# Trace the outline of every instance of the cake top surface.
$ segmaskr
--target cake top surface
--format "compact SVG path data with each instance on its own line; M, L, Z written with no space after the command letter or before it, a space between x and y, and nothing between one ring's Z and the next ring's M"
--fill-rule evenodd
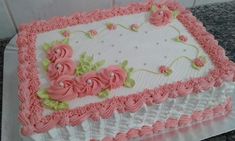
M210 69L214 68L208 56L193 37L181 23L177 19L173 19L169 24L162 26L153 26L148 20L149 12L144 12L142 13L115 17L100 21L87 24L78 25L61 30L55 30L37 35L36 48L37 58L37 62L39 70L39 77L41 84L41 89L46 89L51 85L50 76L48 79L48 73L52 73L50 71L46 71L43 66L42 63L49 55L53 49L45 52L43 48L45 43L50 43L57 40L61 41L65 39L69 40L67 44L72 51L72 54L70 60L74 62L77 68L81 67L80 58L85 52L87 56L92 56L95 62L104 62L100 69L88 71L81 75L75 70L73 74L69 74L75 77L81 77L87 74L99 73L104 68L108 68L111 66L117 66L124 61L128 61L128 67L132 67L133 71L130 78L135 81L135 85L130 88L123 86L109 90L109 98L116 96L125 96L144 91L146 89L151 89L159 87L161 85L168 84L179 81L183 81L198 77L206 76ZM98 96L99 92L93 93L82 96L78 96L68 101L70 109L82 106L86 104L103 101L107 98L101 98ZM199 69L192 68L192 61L200 56L204 56L206 61L204 66ZM168 75L161 73L159 69L162 65L168 67L172 70L172 73ZM96 35L92 38L87 37L84 32L87 32L91 30L97 31ZM116 26L116 30L110 30L106 28L106 23L111 23ZM138 25L138 31L133 31L128 28L132 25ZM188 41L179 41L175 40L180 36L184 36ZM65 38L61 32L61 31L70 33L69 37ZM98 82L103 80L97 76ZM53 47L58 49L57 44ZM84 91L84 93L89 93L88 91Z
M25 135L29 135L35 132L44 132L55 126L77 125L88 118L95 120L111 117L114 111L121 112L136 112L145 104L149 105L163 102L168 98L173 98L203 91L211 88L220 86L224 81L232 81L234 74L234 64L228 60L223 50L213 36L206 31L202 24L193 17L191 13L176 3L172 2L160 4L150 1L146 3L136 3L125 7L106 10L98 10L94 12L83 14L79 13L69 17L59 17L46 21L40 21L27 25L22 26L17 42L19 47L19 67L18 74L20 81L20 91L19 98L21 102L21 110L19 118L23 125L22 132Z

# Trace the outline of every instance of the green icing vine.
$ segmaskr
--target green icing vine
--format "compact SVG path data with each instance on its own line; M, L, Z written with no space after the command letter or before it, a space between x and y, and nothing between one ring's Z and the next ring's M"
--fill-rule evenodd
M173 14L172 14L175 19L176 19L180 12L177 10L173 11Z
M50 99L50 98L46 90L40 90L37 94L37 95L42 101L43 105L50 109L55 110L64 110L69 108L69 107L68 103L64 102L61 102Z
M134 69L132 67L130 68L127 67L128 63L128 61L127 60L123 61L120 65L127 73L127 78L124 84L125 87L131 88L135 86L135 80L131 78L132 73L133 75Z
M95 71L97 71L100 67L104 65L105 61L106 60L97 61L99 62L94 62L94 60L93 56L90 56L85 53L87 52L83 53L80 57L79 62L80 60L79 64L76 69L76 74L78 75L82 75L88 72Z

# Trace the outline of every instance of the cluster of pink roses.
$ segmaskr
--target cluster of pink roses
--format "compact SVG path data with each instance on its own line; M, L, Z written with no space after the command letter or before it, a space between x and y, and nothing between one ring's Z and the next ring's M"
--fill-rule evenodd
M166 7L164 7L161 5L156 5L156 10L152 11L149 21L150 21L150 23L156 26L163 26L171 22L173 18L173 12Z
M127 74L121 67L117 66L111 66L109 67L104 69L97 73L98 72L91 72L81 76L82 77L78 77L71 75L65 75L59 76L59 78L52 82L52 84L47 90L51 98L60 101L67 101L77 97L81 97L89 95L97 95L102 91L106 89L112 89L117 88L124 85L124 83L127 77Z
M127 73L121 67L117 66L110 66L107 68L103 69L99 72L90 72L86 74L79 77L75 76L76 63L71 59L72 55L72 50L70 46L66 45L57 45L50 49L47 55L48 58L51 62L48 67L48 77L51 81L51 84L47 91L50 97L55 100L62 101L67 101L77 97L82 97L88 95L98 95L102 91L106 89L114 89L118 87L123 86L125 81L127 78Z

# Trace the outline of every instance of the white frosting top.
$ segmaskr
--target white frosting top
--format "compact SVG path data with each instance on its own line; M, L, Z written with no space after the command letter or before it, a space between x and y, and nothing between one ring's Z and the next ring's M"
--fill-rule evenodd
M110 97L117 96L124 96L138 92L140 92L147 88L149 89L157 87L161 85L178 81L183 81L198 77L204 76L210 71L208 70L215 68L207 55L193 37L180 22L176 19L166 26L158 27L151 25L146 18L147 13L143 13L137 14L116 17L93 23L73 26L66 29L72 32L69 43L73 50L73 55L72 59L78 63L81 54L85 52L89 55L93 55L95 60L106 60L104 67L111 65L118 64L127 59L129 63L128 66L132 67L136 70L141 69L146 69L158 72L159 65L168 65L179 56L186 56L192 59L196 57L197 52L195 48L179 43L173 40L178 35L177 31L172 28L171 25L177 28L181 34L186 36L188 39L187 43L197 46L200 51L200 55L206 56L207 64L199 70L193 69L191 66L191 62L185 59L182 59L174 64L172 68L174 72L169 76L157 75L146 72L135 72L132 77L135 80L136 84L133 88L129 88L121 87L111 91ZM47 57L41 46L45 43L49 43L55 40L62 40L64 37L59 33L60 29L44 33L38 35L36 44L37 48L36 52L37 54L37 61L39 69L39 76L41 84L41 88L47 88L49 85L49 81L46 76L46 73L42 66L42 61ZM110 22L123 25L128 27L132 24L140 24L144 23L140 28L138 32L133 32L118 26L116 30L108 31L110 30L105 30L97 35L94 39L88 39L83 33L75 31L87 31L94 29L99 32L105 28L105 24ZM69 102L70 109L92 103L99 102L105 100L95 96L85 96L87 97L77 98ZM45 115L53 111L45 110Z

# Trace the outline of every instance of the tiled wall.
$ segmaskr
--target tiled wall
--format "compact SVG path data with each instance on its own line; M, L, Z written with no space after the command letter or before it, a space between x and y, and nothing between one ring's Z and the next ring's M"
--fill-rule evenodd
M17 28L21 23L25 23L40 19L47 19L53 16L59 16L68 15L77 11L88 11L100 8L108 8L113 6L113 5L117 6L122 5L124 5L130 2L141 1L146 1L144 0L68 0L14 0L0 0L0 39L12 36L16 33ZM182 4L188 7L192 7L194 5L192 4L199 5L209 3L217 2L230 1L231 0L196 0L196 3L194 3L194 0L179 0Z

